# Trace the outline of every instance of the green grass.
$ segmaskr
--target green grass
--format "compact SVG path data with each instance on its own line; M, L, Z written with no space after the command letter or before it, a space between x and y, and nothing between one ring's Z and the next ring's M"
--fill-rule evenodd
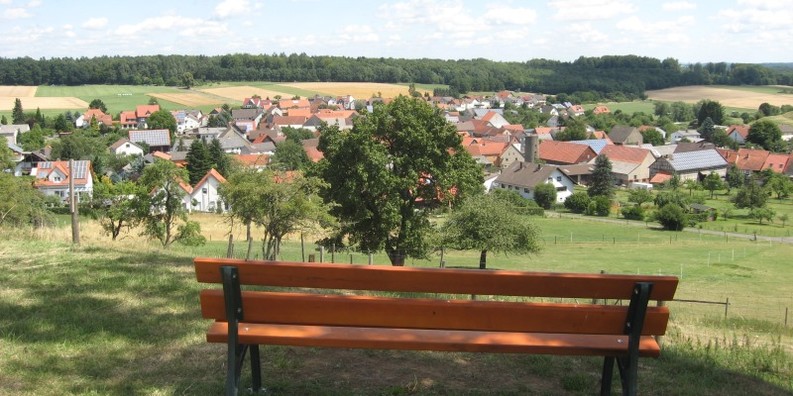
M83 233L83 246L70 247L67 230L27 232L4 229L0 252L0 394L220 394L223 390L225 346L207 344L203 338L207 322L200 317L197 295L199 289L190 261L195 256L225 256L225 238L216 236L204 247L173 246L169 251L144 243L116 241ZM677 298L720 301L730 297L729 317L723 320L723 307L672 302L670 328L660 360L642 359L639 388L642 394L780 395L793 393L793 329L784 327L779 309L793 306L793 273L788 269L793 246L732 240L685 232L671 233L635 226L553 216L533 219L541 231L544 247L541 253L529 256L490 254L488 268L590 272L683 274ZM426 395L454 395L593 394L597 386L602 359L543 356L343 350L267 347L263 351L265 384L273 395L415 394ZM477 267L478 252L445 251L446 266ZM291 240L283 247L283 259L300 260L300 243ZM427 260L409 260L408 265L438 266L438 254ZM352 253L353 263L366 264L367 255ZM350 262L350 253L338 253L335 262ZM201 218L205 227L220 223L216 218ZM376 254L375 263L387 263L384 254ZM242 254L244 243L236 243L236 254Z
M618 102L612 102L593 104L584 104L583 107L587 110L592 109L599 105L606 105L612 113L620 109L624 113L631 114L637 112L642 112L650 115L654 114L654 106L653 101L646 100L644 101Z
M762 118L762 120L766 120L769 121L774 122L779 125L793 125L793 112L789 112L779 115L775 116L771 116Z
M108 113L115 117L119 112L126 110L134 110L137 105L147 104L150 99L149 93L182 93L186 91L175 87L155 86L109 85L56 86L49 86L43 85L38 88L36 96L43 97L65 97L72 96L77 97L89 103L95 99L101 99L108 108ZM164 100L157 99L163 109L172 110L185 108L184 105ZM64 111L48 110L41 112L45 114L53 112L56 114Z

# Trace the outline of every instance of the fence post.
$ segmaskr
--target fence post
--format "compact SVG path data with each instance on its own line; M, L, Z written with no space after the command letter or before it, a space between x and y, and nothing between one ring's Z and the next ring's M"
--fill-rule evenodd
M788 324L788 307L786 307L785 310L785 319L784 324L786 328Z
M728 313L729 301L729 297L726 298L725 307L725 313L724 311L725 318L726 320Z

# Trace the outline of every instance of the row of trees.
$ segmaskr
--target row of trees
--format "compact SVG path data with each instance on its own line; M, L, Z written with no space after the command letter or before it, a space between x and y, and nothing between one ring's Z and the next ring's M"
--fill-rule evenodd
M629 99L641 97L645 90L687 85L716 84L748 85L793 84L793 71L782 69L768 68L761 65L716 63L681 65L673 58L661 60L633 55L621 56L581 57L573 62L538 59L521 62L496 62L484 59L456 60L376 58L325 56L281 53L272 55L234 54L218 56L185 56L179 55L129 56L34 59L30 58L0 58L0 84L11 85L151 84L189 87L198 82L233 81L332 81L443 84L450 86L452 92L513 90L553 93L567 93L589 99L581 102L600 100L605 96L616 98L620 95Z

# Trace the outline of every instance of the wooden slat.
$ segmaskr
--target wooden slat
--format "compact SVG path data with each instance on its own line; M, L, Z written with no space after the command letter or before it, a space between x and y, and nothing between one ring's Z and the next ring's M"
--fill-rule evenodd
M265 325L241 323L239 330L240 344L263 344L320 347L415 350L479 352L532 353L538 354L619 356L627 352L628 337L624 336L497 332L367 328L321 326ZM207 333L207 342L226 342L227 332L227 323L217 322L211 325ZM640 356L655 357L660 356L660 348L652 337L645 336L640 339Z
M457 300L387 298L374 296L351 296L245 291L243 297L244 322L313 325L412 328L499 331L593 334L622 334L628 306L577 304L537 303ZM222 290L201 291L202 316L209 319L225 320L225 309ZM648 335L664 335L670 312L667 307L648 307L643 334Z
M311 263L248 261L228 259L195 258L194 263L198 282L220 283L220 265L236 265L239 269L241 284L338 289L494 295L572 298L629 299L635 282L650 281L654 284L650 300L672 300L679 280L673 276L658 276L560 273L425 268Z

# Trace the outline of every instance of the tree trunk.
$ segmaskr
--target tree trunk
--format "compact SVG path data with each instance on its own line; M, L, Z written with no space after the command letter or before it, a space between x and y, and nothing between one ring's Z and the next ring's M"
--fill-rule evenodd
M480 254L480 258L479 267L481 269L486 269L487 254L487 250L482 250Z
M400 251L390 251L392 252L388 252L389 259L391 262L392 266L404 266L405 258L405 254Z

